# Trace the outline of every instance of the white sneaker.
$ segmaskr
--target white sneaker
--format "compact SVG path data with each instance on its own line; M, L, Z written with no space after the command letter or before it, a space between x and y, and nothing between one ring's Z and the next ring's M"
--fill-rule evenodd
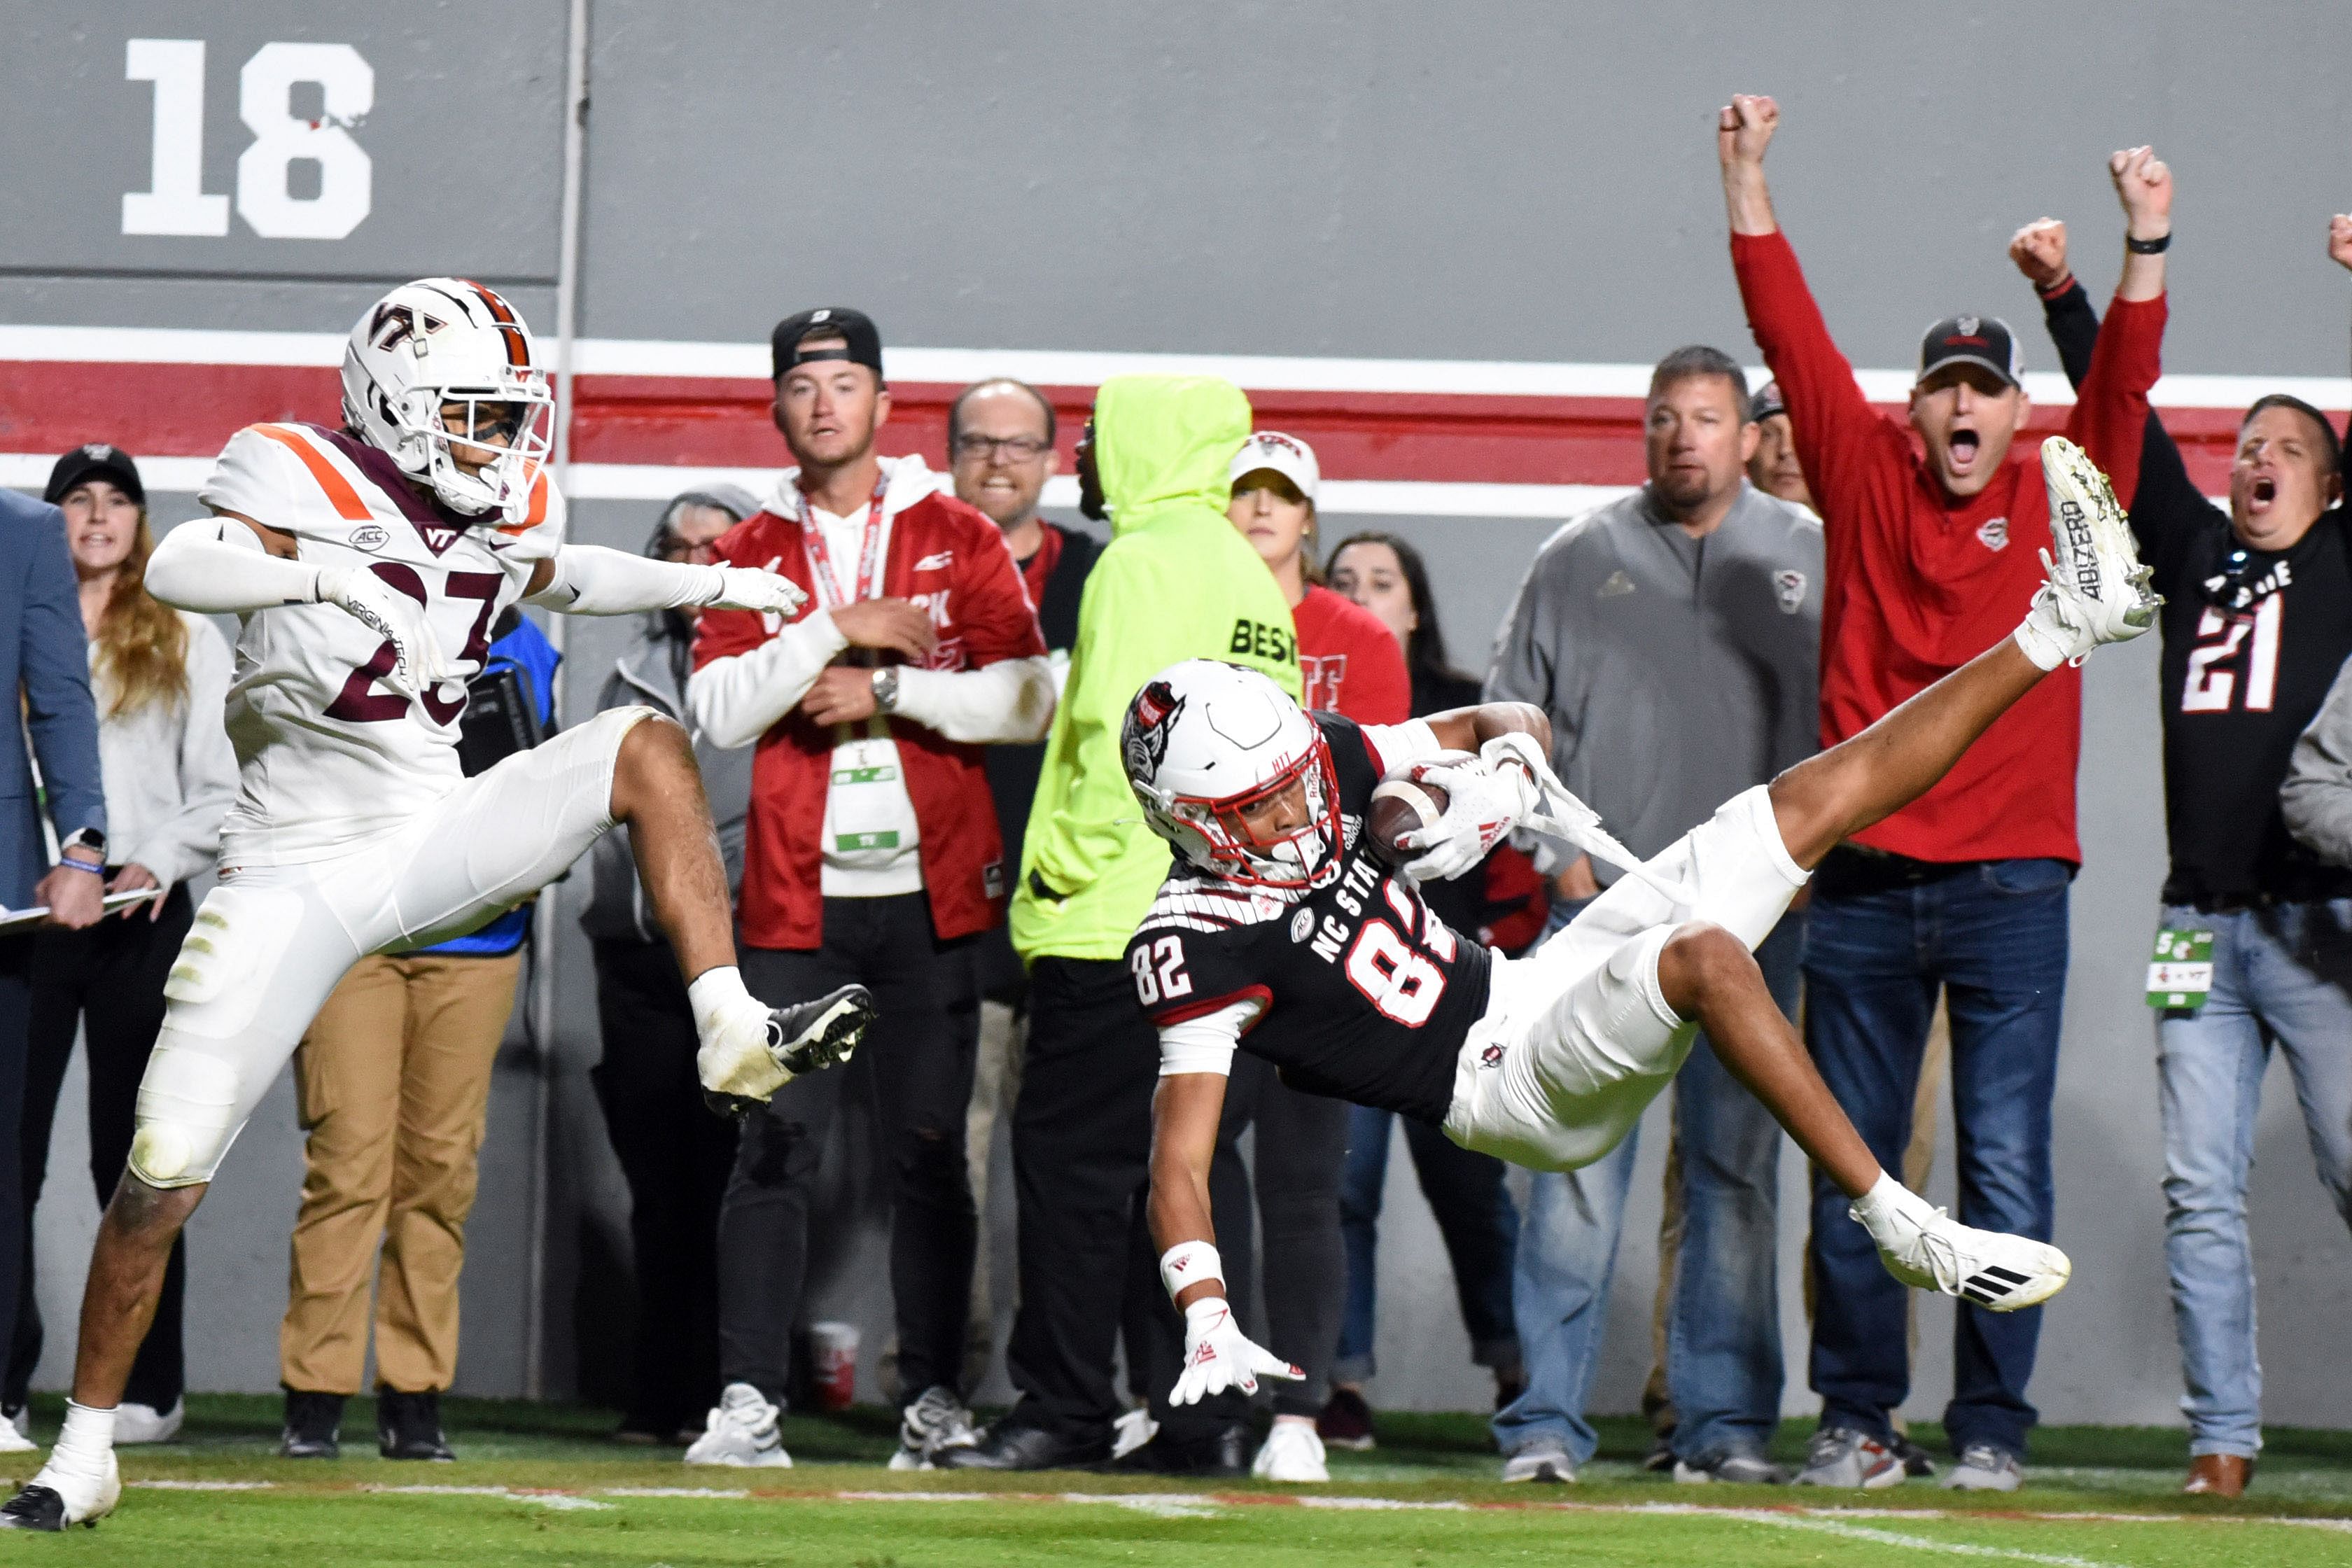
M1506 1458L1500 1479L1506 1483L1532 1482L1565 1484L1577 1482L1577 1471L1564 1447L1556 1439L1539 1438L1513 1451Z
M2152 627L2164 600L2148 586L2153 571L2140 563L2129 525L2106 478L2081 448L2063 437L2046 438L2042 450L2054 552L2042 555L2048 579L2017 636L2021 647L2045 668L2083 657L2096 646L2135 638Z
M28 1405L4 1413L5 1418L0 1418L0 1454L35 1452L38 1446L31 1440L29 1430L30 1421Z
M1113 1424L1113 1443L1110 1458L1116 1460L1145 1445L1156 1435L1159 1429L1147 1406L1138 1406L1120 1415Z
M1889 1446L1852 1428L1832 1426L1817 1430L1810 1440L1806 1465L1795 1479L1796 1485L1876 1490L1902 1485L1907 1478L1904 1462Z
M978 1437L969 1408L948 1388L935 1384L903 1410L900 1445L887 1465L892 1470L923 1470L934 1468L937 1456L947 1448L975 1447Z
M118 1406L113 1440L116 1446L168 1443L179 1434L184 1419L184 1397L167 1410L160 1413L148 1405L126 1402Z
M1328 1483L1329 1478L1323 1444L1310 1419L1277 1417L1253 1461L1252 1475L1260 1479L1295 1483Z
M686 1450L684 1464L743 1468L791 1468L792 1460L782 1446L778 1423L780 1411L749 1384L730 1383L722 1392L720 1404L709 1411L706 1431Z
M116 1458L110 1447L105 1452L102 1470L93 1473L62 1471L54 1458L7 1503L0 1506L0 1529L58 1531L75 1524L90 1524L112 1511L120 1501L121 1488Z
M2008 1234L1979 1229L1960 1224L1944 1211L1919 1205L1891 1215L1891 1238L1881 1238L1878 1251L1888 1272L1906 1285L1958 1297L1993 1312L2011 1312L2039 1304L2062 1290L2071 1276L2071 1263L2063 1252L2051 1245Z
M1970 1444L1963 1449L1957 1466L1941 1483L1948 1489L1979 1491L2014 1492L2021 1483L2021 1464L2015 1455L1990 1444Z

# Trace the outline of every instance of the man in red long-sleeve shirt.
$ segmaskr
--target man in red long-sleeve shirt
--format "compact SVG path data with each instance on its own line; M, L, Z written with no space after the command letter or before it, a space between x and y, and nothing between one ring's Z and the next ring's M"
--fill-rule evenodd
M1807 942L1808 1044L1831 1088L1883 1163L1895 1168L1908 1134L1916 1079L1937 990L1949 1001L1962 1219L2047 1240L2053 1225L2050 1126L2068 942L2067 887L2080 857L2074 828L2081 685L2073 676L2050 680L2005 715L1937 788L1833 853L1817 872ZM1826 559L1821 691L1822 744L1840 742L1995 641L2038 586L2051 525L2036 443L2011 451L2028 408L2012 336L2001 321L1962 313L1928 330L1906 425L1872 409L1835 346L1773 213L1761 160L1780 116L1770 98L1738 97L1721 111L1717 136L1736 271L1751 328L1788 406L1801 462L1824 522ZM1903 1292L1845 1239L1842 1199L1817 1179L1809 1256L1817 1289L1810 1382L1825 1405L1801 1481L1832 1486L1890 1487L1905 1478L1889 1420L1910 1386ZM1963 1302L1956 1331L1954 1394L1944 1420L1958 1464L1947 1485L2011 1490L2035 1413L2024 1395L2038 1343L2039 1310L1996 1317ZM2114 479L2128 506L2145 411L2106 390L2132 379L2119 360L2147 343L2105 333L2067 430ZM2168 232L2169 184L2139 190L2151 232ZM2119 299L2141 299L2132 262L2128 257Z

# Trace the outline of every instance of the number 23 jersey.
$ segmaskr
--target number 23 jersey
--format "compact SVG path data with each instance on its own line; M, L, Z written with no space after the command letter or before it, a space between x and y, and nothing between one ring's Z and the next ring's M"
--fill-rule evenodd
M1231 1054L1186 1037L1206 1026L1277 1067L1286 1084L1295 1088L1442 1123L1451 1107L1458 1052L1487 1003L1491 958L1482 944L1446 927L1416 892L1373 857L1364 840L1362 818L1374 786L1385 773L1438 750L1425 723L1366 727L1333 713L1317 712L1338 776L1344 849L1303 893L1242 886L1180 863L1129 944L1128 963L1142 1008L1162 1032L1163 1072L1224 1070Z
M561 547L566 517L562 499L544 472L508 513L469 518L445 508L410 485L387 455L344 432L292 423L249 426L231 439L198 495L203 503L294 535L301 562L324 567L366 569L422 605L455 679L414 702L383 683L394 663L392 644L332 605L278 606L243 615L226 722L240 764L240 794L223 826L223 867L307 862L344 854L404 823L461 782L455 744L466 700L461 683L482 668L494 623L525 592L533 566Z

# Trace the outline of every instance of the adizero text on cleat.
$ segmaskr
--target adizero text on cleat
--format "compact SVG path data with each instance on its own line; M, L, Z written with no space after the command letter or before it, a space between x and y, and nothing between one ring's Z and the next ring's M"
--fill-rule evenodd
M2106 477L2077 445L2061 436L2046 439L2041 450L2049 504L2053 553L2045 559L2050 579L2045 594L2058 601L2059 618L2095 644L2128 640L2151 628L2164 599L2148 586L2153 570L2140 563L2128 521Z
M780 1067L795 1077L846 1062L878 1014L870 994L863 985L850 984L812 1002L773 1010L769 1022L770 1052Z

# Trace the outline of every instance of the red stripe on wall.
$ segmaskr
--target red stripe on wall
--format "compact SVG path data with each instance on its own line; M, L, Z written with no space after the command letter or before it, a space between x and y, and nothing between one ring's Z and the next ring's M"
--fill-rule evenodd
M1638 400L1286 391L1253 394L1260 426L1286 429L1314 445L1326 478L1363 480L1609 485L1639 483L1644 471ZM341 389L336 371L321 368L16 362L0 373L0 451L52 453L89 440L108 439L140 456L210 457L244 425L277 421L339 422ZM578 381L572 453L579 462L767 468L789 462L770 417L771 387L765 382L587 375ZM947 408L958 387L902 382L892 386L894 415L879 443L887 454L919 453L935 467L944 466ZM2185 452L2192 479L2209 494L2225 489L2237 419L2234 409L2169 409L2163 418ZM1091 388L1054 387L1065 469L1091 402ZM2044 435L2063 429L2066 409L2036 409L2029 429Z

